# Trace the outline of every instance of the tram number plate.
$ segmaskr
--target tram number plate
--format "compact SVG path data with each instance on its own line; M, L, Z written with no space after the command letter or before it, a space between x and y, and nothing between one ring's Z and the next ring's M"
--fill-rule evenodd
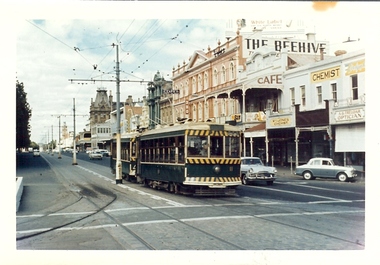
M208 187L212 188L225 188L226 186L222 183L215 183L212 185Z

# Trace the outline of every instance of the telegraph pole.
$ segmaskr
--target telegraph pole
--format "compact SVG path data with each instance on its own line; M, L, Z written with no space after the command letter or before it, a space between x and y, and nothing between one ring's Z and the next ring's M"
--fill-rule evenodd
M73 141L73 160L72 165L78 165L78 164L76 160L76 151L75 134L75 98L73 98L73 120L74 124Z
M59 118L59 138L58 147L59 151L58 155L58 159L61 159L62 158L61 153L61 145L60 147L61 139L61 116L66 116L64 115L53 115L51 116L55 116Z
M117 103L116 101L117 115L117 122L116 143L116 184L121 184L122 182L122 174L121 155L121 136L120 121L121 123L120 114L120 80L119 59L119 47L120 46L116 45L116 95Z
M115 180L117 185L122 183L122 176L121 153L121 131L120 124L121 120L120 115L120 82L131 82L148 83L151 81L138 81L124 80L120 80L119 57L119 48L118 44L113 43L112 46L115 47L116 45L116 68L115 66L116 74L116 80L106 80L84 79L70 79L68 80L72 82L75 81L93 81L91 82L99 81L104 82L108 81L112 82L116 82L116 112L117 116L116 127L116 175Z
M53 139L53 125L51 126L52 130L52 154L50 155L54 156L53 147L53 142L54 144Z

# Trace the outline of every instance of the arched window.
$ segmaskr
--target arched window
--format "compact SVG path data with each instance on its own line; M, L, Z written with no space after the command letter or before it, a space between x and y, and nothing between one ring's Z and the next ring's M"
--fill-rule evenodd
M207 89L208 87L208 81L209 83L208 79L208 75L206 72L204 75L204 89Z
M196 121L197 119L197 109L196 104L193 104L193 110L192 117L193 121Z
M202 75L198 75L198 91L202 91L203 90L202 79Z
M187 80L185 84L184 96L188 96L189 94L189 83Z
M198 121L202 121L203 119L203 107L202 103L199 103L198 106Z
M192 92L191 93L193 94L197 92L197 88L196 85L197 87L196 79L194 76L192 79Z
M221 83L225 83L227 81L226 78L226 70L225 66L222 66L222 78Z
M218 85L218 73L217 69L214 69L213 76L213 85L216 86Z
M230 64L230 81L235 79L235 69L234 64L232 61Z

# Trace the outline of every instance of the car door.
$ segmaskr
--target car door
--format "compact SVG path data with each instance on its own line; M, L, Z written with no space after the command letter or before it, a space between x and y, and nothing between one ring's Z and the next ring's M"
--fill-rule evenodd
M311 162L309 166L310 171L312 172L313 176L318 177L321 175L321 161L320 159L316 159L312 161Z
M329 159L323 159L321 164L321 177L330 178L335 176L334 173L334 168Z

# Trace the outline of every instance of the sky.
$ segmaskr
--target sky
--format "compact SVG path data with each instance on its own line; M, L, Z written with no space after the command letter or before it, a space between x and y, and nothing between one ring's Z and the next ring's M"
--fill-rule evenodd
M225 41L225 36L227 21L234 21L238 18L271 20L278 19L294 19L288 14L274 12L270 5L251 3L229 3L228 8L234 9L241 4L242 9L247 8L269 10L263 16L263 12L235 13L222 14L214 18L200 18L203 12L193 1L188 10L195 10L193 18L188 14L179 18L154 16L150 18L130 15L127 8L121 17L107 18L104 12L88 5L83 16L70 15L71 9L66 16L54 15L58 10L54 8L52 13L38 11L36 16L28 12L25 18L17 21L16 44L16 80L23 83L32 112L31 125L31 140L42 144L52 139L58 139L59 129L59 116L61 116L61 127L65 122L71 132L74 127L73 109L75 100L76 132L83 130L89 122L89 110L91 99L95 99L97 88L103 87L116 98L115 67L116 49L112 44L119 43L120 75L121 80L128 80L132 82L122 82L120 89L120 100L124 101L130 95L136 100L147 96L146 81L151 81L158 70L166 80L170 80L172 68L188 60L195 50L206 50L208 46L216 49L218 40ZM358 16L354 19L351 14L354 9L357 14L369 8L363 5L344 3L331 3L314 5L309 2L299 5L299 11L305 11L296 19L304 21L305 31L315 31L317 40L325 40L330 42L331 51L354 45L363 47L366 36L363 30L366 22ZM142 5L144 12L148 9L148 13L155 10L153 3ZM341 45L349 37L359 42ZM94 16L89 16L90 10L96 10ZM219 2L218 7L225 5L225 2ZM72 83L68 79L80 79ZM93 82L89 79L104 80ZM285 3L284 7L292 8ZM108 5L107 10L113 10ZM88 2L80 4L92 4Z

